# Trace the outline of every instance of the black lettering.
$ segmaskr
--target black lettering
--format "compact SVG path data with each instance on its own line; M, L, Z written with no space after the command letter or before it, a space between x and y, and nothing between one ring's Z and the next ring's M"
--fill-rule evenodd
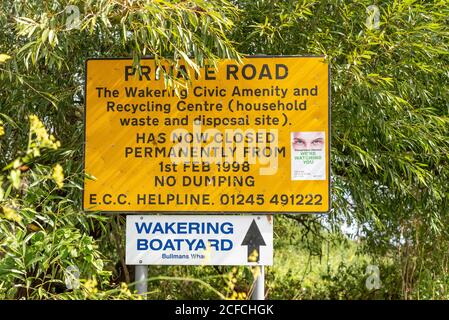
M238 66L234 64L230 64L229 66L228 64L226 68L227 80L230 80L230 76L232 75L234 79L234 80L238 80L238 78L236 74L238 71Z
M117 199L117 202L120 204L125 204L126 202L126 195L124 194L120 194Z
M186 67L184 65L180 65L179 69L178 70L177 76L178 80L180 78L184 78L185 80L189 80L189 79Z
M110 204L111 204L112 200L111 202L111 197L113 197L109 194L105 194L103 197L103 203L107 205Z
M107 109L108 113L110 111L114 112L115 103L112 101L108 101L107 104Z
M255 66L251 64L248 64L244 66L241 71L242 71L242 75L246 80L250 80L254 79L254 78L256 74L256 70ZM248 75L246 71L249 69L253 70L252 71L251 75Z
M136 71L134 67L132 66L125 66L125 81L128 81L129 77L134 75Z
M205 80L214 80L216 79L215 74L215 70L212 65L206 65L205 68Z
M261 71L259 75L259 79L261 79L265 77L268 79L272 79L271 71L270 70L267 64L263 64Z
M89 199L89 203L92 204L97 204L97 194L90 194Z
M141 75L139 75L139 80L142 80L142 76L145 76L146 80L150 80L150 74L151 70L150 67L146 66L141 66Z
M280 80L285 79L288 75L288 67L286 65L282 64L276 64L276 79ZM283 73L281 73L282 71L283 69Z

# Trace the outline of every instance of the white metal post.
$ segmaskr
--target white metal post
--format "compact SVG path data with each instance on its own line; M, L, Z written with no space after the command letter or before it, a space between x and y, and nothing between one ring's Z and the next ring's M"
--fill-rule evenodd
M265 299L264 276L264 266L257 266L259 272L256 273L255 283L255 287L251 298L253 300L263 300Z
M137 293L143 296L144 299L146 299L146 294L148 291L147 285L148 277L148 266L144 265L136 265L135 268L135 281L136 285Z

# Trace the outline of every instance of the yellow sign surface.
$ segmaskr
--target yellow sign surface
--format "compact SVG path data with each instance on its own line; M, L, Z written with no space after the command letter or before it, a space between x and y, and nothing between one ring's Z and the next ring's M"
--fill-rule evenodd
M222 60L216 66L206 65L196 73L185 64L174 70L167 67L157 68L153 59L142 59L140 71L133 67L132 59L91 59L86 61L85 164L86 177L84 182L83 209L89 211L142 212L216 212L255 212L327 212L330 208L329 119L329 67L323 57L264 57L246 57L241 64L230 60ZM181 80L190 79L189 85L176 91L167 86L165 76L168 72Z

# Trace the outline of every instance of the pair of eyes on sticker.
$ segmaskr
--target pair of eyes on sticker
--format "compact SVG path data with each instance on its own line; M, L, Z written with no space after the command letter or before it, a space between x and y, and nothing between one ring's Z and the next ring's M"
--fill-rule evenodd
M295 138L293 142L294 145L303 146L307 146L308 144L306 140L298 138ZM316 138L318 139L315 139L310 142L310 146L322 146L324 142L325 141L321 138Z

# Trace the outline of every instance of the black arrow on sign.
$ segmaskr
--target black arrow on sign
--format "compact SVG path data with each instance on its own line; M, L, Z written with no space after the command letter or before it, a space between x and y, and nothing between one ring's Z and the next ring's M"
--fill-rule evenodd
M260 252L259 250L260 246L266 246L266 244L259 229L255 220L253 220L246 234L242 243L243 246L248 246L248 262L259 262Z

